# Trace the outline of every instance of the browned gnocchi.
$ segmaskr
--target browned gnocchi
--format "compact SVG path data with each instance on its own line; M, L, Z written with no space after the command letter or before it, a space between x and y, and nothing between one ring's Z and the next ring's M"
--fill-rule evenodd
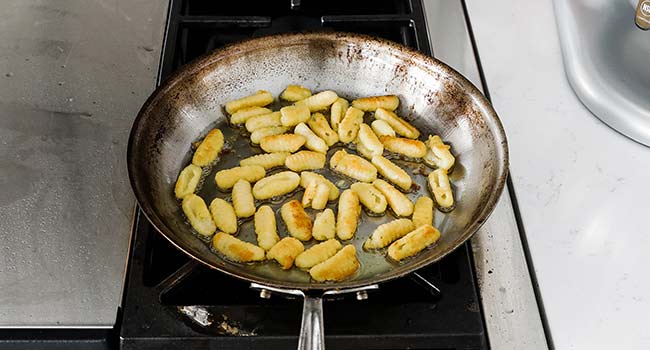
M252 95L225 103L232 129L249 138L253 148L259 146L265 153L238 158L239 165L228 169L215 169L214 182L221 191L232 190L230 196L223 192L211 201L209 207L200 195L203 174L211 173L212 164L232 164L227 155L238 152L230 136L214 128L198 143L190 164L180 172L173 190L191 227L200 235L211 238L214 249L228 259L237 262L276 261L284 271L296 266L316 281L338 281L352 277L361 266L357 254L376 254L383 251L391 259L398 261L417 254L440 238L440 232L433 226L434 206L445 212L454 208L454 194L447 174L456 162L450 148L438 135L426 135L426 143L420 140L420 131L395 113L401 103L396 95L360 97L349 102L332 91L312 92L309 88L298 85L288 85L279 97L283 107L278 108L271 93L262 90ZM409 157L405 162L421 160L434 169L427 177L431 197L420 195L414 204L405 193L420 190L402 164L404 159L396 163L384 157L386 151ZM366 209L364 215L379 216L390 207L394 219L379 225L370 234L359 228L362 205ZM246 218L253 217L254 242L247 242L232 235L247 230ZM363 251L358 252L352 243L344 246L339 241L363 239ZM305 244L313 239L320 242L305 250ZM276 213L277 208L284 225L277 226ZM299 185L304 189L303 195L293 193ZM331 180L332 171L339 174L337 180ZM351 147L346 149L329 150L342 145Z

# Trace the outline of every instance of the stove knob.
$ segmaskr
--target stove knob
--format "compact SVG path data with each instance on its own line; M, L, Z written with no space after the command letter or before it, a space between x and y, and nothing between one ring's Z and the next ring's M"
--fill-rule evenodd
M261 289L259 294L260 298L265 299L270 299L271 297L271 293L270 291L265 289Z
M364 290L356 292L356 296L357 300L366 300L368 298L368 294L367 291Z

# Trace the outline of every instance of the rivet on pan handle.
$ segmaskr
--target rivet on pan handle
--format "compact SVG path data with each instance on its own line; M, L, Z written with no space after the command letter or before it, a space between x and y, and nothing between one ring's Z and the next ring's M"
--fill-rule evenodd
M376 284L355 288L335 290L328 290L319 295L310 295L299 289L286 289L262 285L255 283L251 283L249 288L260 290L260 296L264 298L269 298L271 292L287 295L300 296L304 298L301 328L299 337L298 350L325 350L325 344L322 299L327 296L351 293L356 293L358 301L367 299L367 290L375 290L380 287Z

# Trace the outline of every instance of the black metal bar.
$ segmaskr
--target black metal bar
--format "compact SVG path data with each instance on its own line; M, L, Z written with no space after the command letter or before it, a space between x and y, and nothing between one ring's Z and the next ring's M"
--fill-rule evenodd
M183 16L177 21L183 25L199 25L213 27L217 28L222 27L263 27L271 24L271 18L262 16Z
M323 24L352 23L361 25L365 24L392 23L411 24L413 20L410 15L331 15L321 16L321 20Z

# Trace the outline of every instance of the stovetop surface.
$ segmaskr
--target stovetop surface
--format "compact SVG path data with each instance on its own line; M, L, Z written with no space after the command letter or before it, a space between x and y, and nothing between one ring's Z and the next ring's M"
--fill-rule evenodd
M302 301L274 295L269 299L263 299L247 283L206 267L190 259L159 235L138 210L135 223L121 320L120 345L124 349L195 348L210 347L228 349L283 349L296 347L301 318ZM417 279L408 277L382 284L379 290L369 292L369 299L360 301L351 296L324 302L326 345L336 349L398 349L407 348L430 349L485 349L487 344L468 243L438 263L417 272L441 290L440 294L423 287ZM310 30L338 30L368 34L399 42L428 54L433 54L428 38L421 2L392 0L370 1L301 1L300 10L290 10L290 1L241 1L222 6L217 2L178 0L171 3L170 16L161 69L161 80L192 59L232 42L252 37L276 33Z

